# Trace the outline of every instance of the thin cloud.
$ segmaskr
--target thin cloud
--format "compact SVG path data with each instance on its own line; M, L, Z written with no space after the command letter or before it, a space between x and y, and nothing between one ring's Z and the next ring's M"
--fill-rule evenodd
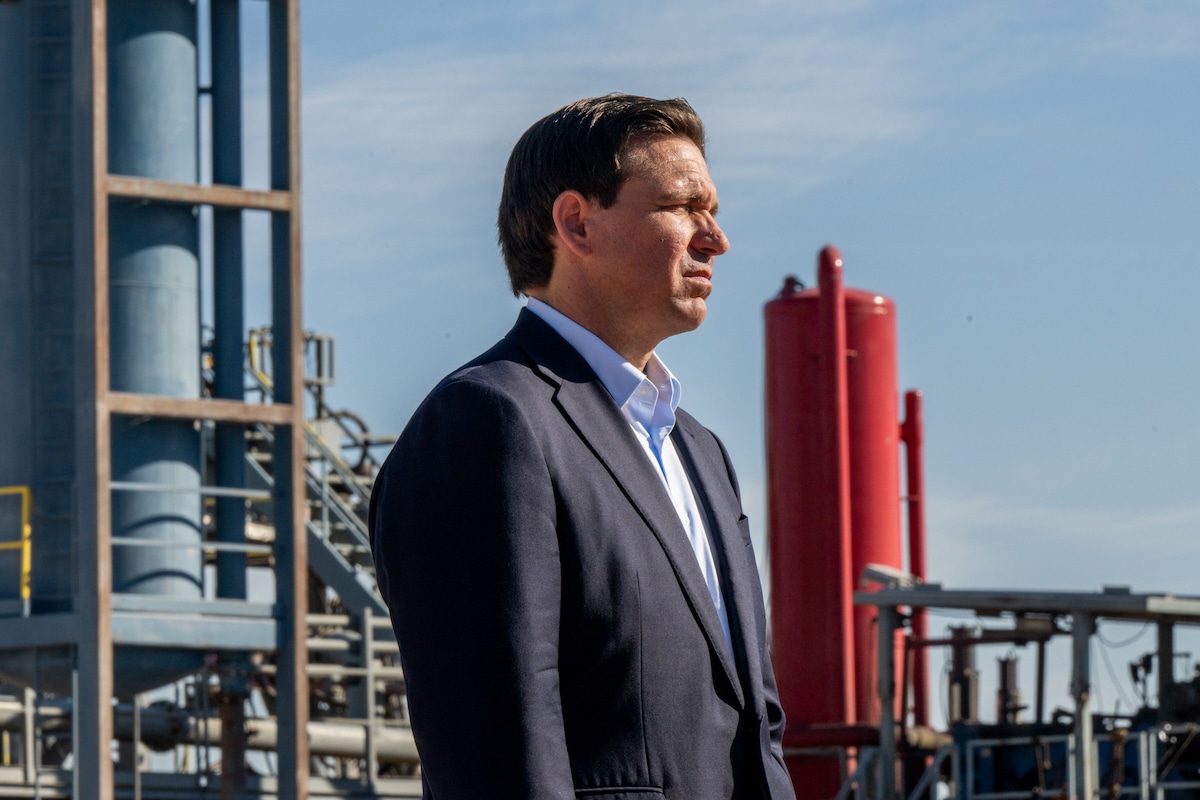
M1056 586L1068 583L1082 589L1113 583L1131 585L1146 590L1186 590L1195 582L1192 565L1200 554L1200 504L1146 509L1119 507L1110 509L1021 503L1008 496L978 495L970 496L931 496L929 506L929 537L931 541L932 579L951 582L955 585Z

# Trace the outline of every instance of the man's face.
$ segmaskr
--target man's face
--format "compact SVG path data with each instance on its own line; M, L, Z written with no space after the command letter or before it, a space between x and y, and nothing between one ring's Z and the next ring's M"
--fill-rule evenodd
M664 338L697 328L706 316L706 300L712 289L714 258L728 250L729 242L714 219L717 208L717 193L699 148L687 138L659 138L636 146L627 155L626 179L609 209L592 209L598 272L592 277L602 287L611 320L631 342L653 349Z

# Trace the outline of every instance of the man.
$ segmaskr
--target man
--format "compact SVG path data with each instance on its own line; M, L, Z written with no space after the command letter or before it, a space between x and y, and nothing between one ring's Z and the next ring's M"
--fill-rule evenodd
M716 220L717 194L705 164L703 125L686 101L614 95L575 102L534 124L517 143L507 166L499 214L500 241L514 292L531 298L510 333L492 349L440 382L415 413L377 479L370 514L376 569L400 647L427 799L464 800L492 798L686 800L793 798L781 751L783 717L767 652L761 590L734 472L719 440L678 407L679 384L653 352L664 338L696 328L705 317L715 258L730 247Z

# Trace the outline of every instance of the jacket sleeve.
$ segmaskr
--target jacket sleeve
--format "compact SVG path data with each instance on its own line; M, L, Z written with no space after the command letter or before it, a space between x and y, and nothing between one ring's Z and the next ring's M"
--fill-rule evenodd
M553 486L534 428L516 399L468 377L442 383L414 415L376 482L370 512L372 544L380 588L389 607L401 653L411 717L425 780L437 800L508 798L561 798L574 796L561 709L558 663L561 583Z

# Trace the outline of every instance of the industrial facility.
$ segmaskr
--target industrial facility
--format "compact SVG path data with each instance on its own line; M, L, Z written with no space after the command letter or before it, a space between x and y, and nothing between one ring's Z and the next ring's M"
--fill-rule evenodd
M818 256L818 286L807 290L793 277L766 307L766 399L773 660L787 722L783 750L799 798L963 798L1005 800L1012 798L1194 798L1200 796L1200 675L1178 675L1180 633L1200 624L1200 598L1134 593L1127 587L1109 587L1100 592L951 590L925 580L922 396L917 390L904 394L904 420L898 419L895 304L882 295L842 286L842 256L831 246ZM1092 696L1098 680L1092 654L1105 626L1134 624L1157 637L1153 648L1128 665L1139 707L1099 709ZM1069 709L1048 709L1048 646L1055 639L1068 641ZM1009 649L997 662L994 713L981 711L981 654L998 645ZM945 653L942 693L943 720L933 719L928 655L935 648ZM1032 707L1018 679L1018 649L1034 649ZM953 612L957 620L945 636L931 636L927 616L933 610Z
M298 0L267 0L269 188L247 189L240 0L0 0L0 371L6 387L0 394L0 798L421 798L420 760L407 719L403 670L370 560L365 513L380 457L391 442L352 412L326 403L335 365L334 339L304 330L301 312ZM921 393L898 393L895 303L880 294L844 287L842 257L830 247L820 254L815 287L791 277L765 309L772 650L787 726L783 749L799 799L1200 798L1200 676L1177 674L1177 629L1200 624L1200 599L1109 589L1093 593L950 590L926 581ZM1144 623L1158 636L1152 651L1129 666L1142 704L1121 714L1095 706L1091 639L1112 621ZM1036 650L1036 687L1019 687L1015 659L1003 660L994 715L980 712L978 651L1001 642ZM1046 644L1069 640L1072 708L1061 714L1046 709ZM270 263L253 263L246 257L245 224L252 217L269 219ZM945 720L931 715L930 651L946 653ZM929 631L929 609L954 609L963 620L947 637ZM250 328L246 310L251 301L270 304L269 325ZM250 274L269 275L270 298L249 298Z
M0 795L15 797L191 797L420 796L415 749L404 721L402 681L385 609L373 586L363 516L374 464L367 432L324 406L323 389L332 374L332 342L303 332L300 316L298 3L268 2L270 187L244 189L240 5L237 0L208 3L203 21L194 2L24 1L0 5L0 262L0 369L9 387L0 401L0 530L0 647L1 717ZM248 332L244 315L248 270L270 273L270 326ZM243 221L256 212L270 217L270 264L244 263ZM202 296L211 302L211 324L201 324Z

